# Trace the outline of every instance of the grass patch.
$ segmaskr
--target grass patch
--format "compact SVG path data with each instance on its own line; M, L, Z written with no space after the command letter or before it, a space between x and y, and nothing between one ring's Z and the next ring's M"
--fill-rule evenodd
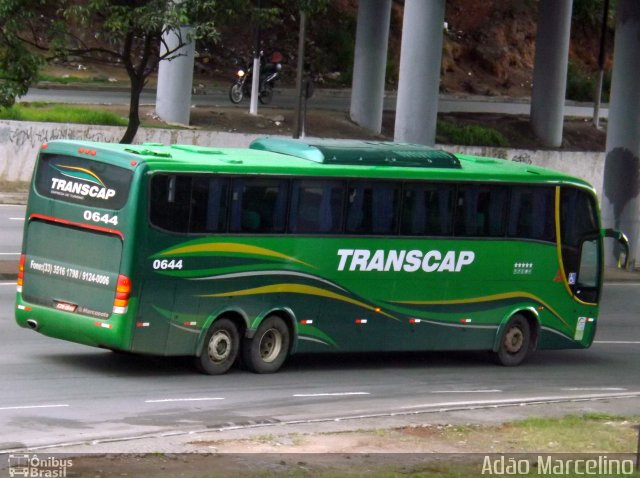
M636 451L638 431L637 426L640 421L640 416L629 419L613 415L601 414L583 414L581 415L571 415L557 419L532 418L512 423L507 429L507 437L512 432L525 442L527 449L533 452L543 450L550 452L579 452L632 453Z
M508 147L509 143L505 136L496 129L484 127L479 125L470 124L462 125L443 120L437 120L436 141L439 143L465 145L503 147Z
M98 110L80 107L64 105L41 103L34 103L32 104L25 103L14 105L8 108L0 108L0 119L19 121L66 123L74 123L96 125L126 126L128 122L127 119L108 111Z

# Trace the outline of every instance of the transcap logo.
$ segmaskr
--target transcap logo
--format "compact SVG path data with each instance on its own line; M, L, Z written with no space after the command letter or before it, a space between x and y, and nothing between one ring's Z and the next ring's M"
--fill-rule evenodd
M336 252L339 258L338 271L377 271L384 272L393 271L416 272L421 270L425 272L460 272L464 266L472 264L475 259L475 253L471 251L449 251L443 252L436 250L425 251L417 250L378 250L372 251L364 249L340 249Z
M85 168L60 165L51 165L51 167L63 176L70 179L52 178L51 187L52 192L58 191L59 192L69 193L74 195L108 200L116 195L116 191L107 187L101 179L93 172Z

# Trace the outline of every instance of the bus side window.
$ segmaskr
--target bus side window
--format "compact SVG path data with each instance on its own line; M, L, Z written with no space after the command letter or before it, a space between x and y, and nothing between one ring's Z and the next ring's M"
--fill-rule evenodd
M336 181L312 180L297 180L293 182L290 213L290 230L294 233L336 233L340 231L342 225L344 186L342 182Z
M396 233L396 226L398 219L398 209L400 194L399 186L395 183L385 182L374 182L363 181L351 183L348 193L349 202L347 212L347 233L364 234L378 234L391 235Z
M288 184L285 179L239 178L233 181L231 228L231 232L260 233L270 233L283 232L285 227L287 202Z
M172 232L187 233L189 225L191 190L191 176L177 175L156 174L151 178L150 193L150 220L152 224L158 227Z
M436 236L449 235L451 230L453 203L453 186L442 184L405 184L403 199L403 211L401 221L401 235L432 235Z
M539 187L513 186L511 196L507 233L508 237L531 239L555 242L554 205L554 189L550 187Z
M191 208L189 232L196 233L203 233L224 232L226 228L226 218L228 207L227 203L228 199L228 178L205 175L193 176L191 200Z
M508 189L503 186L473 185L459 186L458 192L457 207L455 222L455 236L483 237L504 237L505 230Z

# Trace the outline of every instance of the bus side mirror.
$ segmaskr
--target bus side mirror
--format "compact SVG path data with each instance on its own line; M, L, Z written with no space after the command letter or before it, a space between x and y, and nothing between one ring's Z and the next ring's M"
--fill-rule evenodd
M600 232L603 238L612 238L616 240L622 249L618 258L617 264L619 268L626 269L628 264L629 252L629 243L628 239L625 234L619 231L612 229L604 229Z

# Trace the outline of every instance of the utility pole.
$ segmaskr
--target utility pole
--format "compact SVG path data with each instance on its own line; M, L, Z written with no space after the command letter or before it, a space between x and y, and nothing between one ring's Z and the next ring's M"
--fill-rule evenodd
M306 12L301 8L300 14L299 36L297 65L296 84L297 97L296 110L296 120L293 134L293 138L298 139L301 135L303 119L303 96L305 93L303 90L303 81L304 63L306 28Z
M260 78L260 26L261 20L260 16L261 12L261 0L257 0L257 12L256 19L257 21L255 33L253 66L252 71L252 85L250 103L250 109L249 113L252 115L258 115L258 109L259 86Z
M596 128L599 128L599 116L604 74L604 66L606 50L606 35L609 6L609 0L605 0L603 11L601 27L600 47L598 61L599 72L595 95L595 99L593 119L593 123Z

